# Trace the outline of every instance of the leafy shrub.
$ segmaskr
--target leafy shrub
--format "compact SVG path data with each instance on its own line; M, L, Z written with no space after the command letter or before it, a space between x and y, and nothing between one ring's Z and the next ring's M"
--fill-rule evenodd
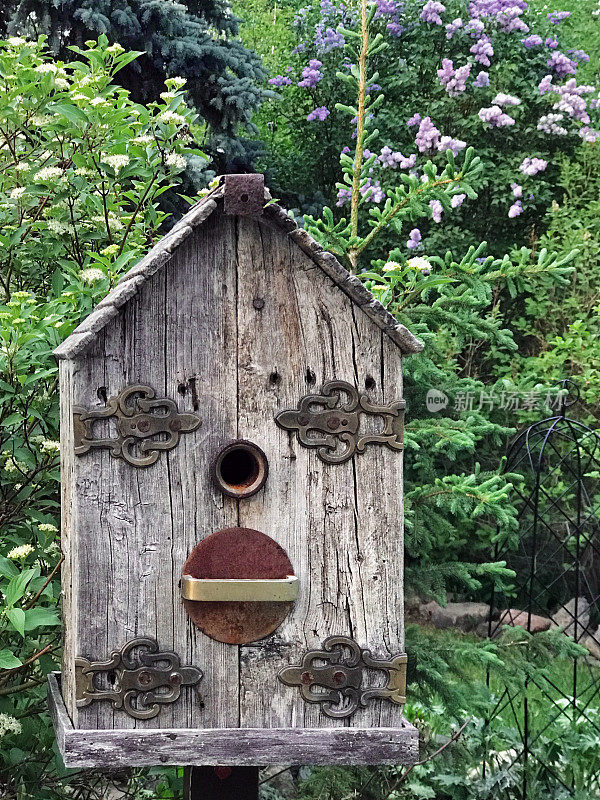
M0 587L0 794L5 798L24 797L34 785L37 799L70 796L51 751L52 734L45 710L45 674L56 667L60 646L58 614L60 549L57 538L59 505L57 369L52 352L107 291L116 277L148 248L164 219L157 201L191 159L205 164L202 154L190 149L195 115L186 107L181 80L171 79L161 101L144 106L130 101L127 92L112 83L115 73L137 56L102 38L76 51L80 59L67 64L49 60L42 40L36 43L14 38L0 44L0 284L4 302L0 307ZM74 775L65 782L78 786L81 778Z
M446 0L445 4L378 0L371 29L382 37L382 46L370 55L371 73L365 90L371 98L386 97L377 111L377 134L366 147L375 155L369 171L369 203L381 204L386 189L395 184L398 169L410 169L420 178L427 159L441 167L448 149L456 154L473 145L482 162L477 204L468 199L452 218L432 214L420 224L419 239L405 239L405 248L442 255L448 240L464 247L486 240L496 256L508 252L514 241L525 243L538 236L540 219L557 194L558 153L572 154L582 139L591 142L600 136L593 126L598 117L596 88L577 83L578 62L586 63L590 58L570 38L569 19L555 14L539 14L522 1ZM315 188L324 193L330 205L348 202L347 187L336 187L338 156L354 134L355 123L345 116L343 106L355 107L352 79L358 68L358 49L344 49L345 43L355 46L357 15L348 4L328 1L308 4L297 12L294 22L298 42L280 73L269 80L281 93L281 100L268 103L260 118L263 138L271 143L273 155L267 164L281 190L313 197Z

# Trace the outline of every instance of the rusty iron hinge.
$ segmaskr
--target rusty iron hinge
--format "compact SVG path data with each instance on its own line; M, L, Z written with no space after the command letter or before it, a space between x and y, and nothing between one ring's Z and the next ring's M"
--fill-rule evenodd
M283 429L296 432L299 443L308 448L317 448L317 456L326 464L340 464L350 459L356 452L362 453L368 443L381 443L394 450L401 451L403 447L403 425L405 401L399 400L387 405L373 405L365 394L360 394L356 388L347 382L334 380L324 383L320 394L307 395L301 398L297 409L282 411L276 415L275 421ZM361 414L383 417L384 423L381 431L360 433Z
M351 638L344 636L331 636L323 641L322 650L311 650L304 654L301 664L285 668L278 673L279 680L286 685L300 687L301 695L306 702L321 704L323 714L333 718L347 718L360 707L366 707L369 701L375 699L386 699L401 706L405 705L407 656L401 653L389 659L378 659L373 657L368 649L362 648ZM385 687L362 687L364 674L367 669L388 672L388 678ZM329 691L315 691L312 687L321 687Z
M260 174L230 174L225 176L224 201L224 212L229 215L252 216L259 216L265 204L264 175Z
M144 467L154 464L162 451L173 449L178 444L181 434L195 431L201 424L200 416L189 413L179 413L175 402L169 398L155 399L156 392L150 387L143 385L133 385L125 388L116 396L109 398L104 408L91 410L78 406L73 407L75 455L82 455L94 448L108 448L113 457L122 459L133 466ZM116 418L116 437L94 436L93 428L96 421Z
M93 662L81 657L75 659L76 704L78 708L85 707L96 701L110 701L114 709L120 709L135 719L150 719L158 715L162 705L175 702L179 697L183 686L196 686L204 676L201 670L192 666L181 666L180 656L170 651L160 651L158 642L152 638L140 637L126 643L121 650L112 651L108 660Z

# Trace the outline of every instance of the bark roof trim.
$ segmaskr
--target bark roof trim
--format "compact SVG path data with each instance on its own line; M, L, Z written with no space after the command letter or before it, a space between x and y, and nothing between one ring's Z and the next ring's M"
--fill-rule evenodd
M188 213L136 264L120 278L119 282L62 344L54 350L55 358L67 360L83 356L95 340L97 335L136 293L145 282L169 261L181 243L217 209L218 203L223 197L225 187L221 184L192 207ZM423 343L393 317L372 295L358 278L347 271L332 254L328 252L294 221L281 206L271 203L263 209L261 218L283 230L331 279L405 354L415 353L423 350ZM265 189L265 203L272 199Z

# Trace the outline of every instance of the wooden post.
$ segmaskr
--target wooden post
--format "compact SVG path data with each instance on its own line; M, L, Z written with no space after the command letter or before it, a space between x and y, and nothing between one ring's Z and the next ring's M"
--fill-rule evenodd
M259 767L185 767L184 776L184 800L258 800Z

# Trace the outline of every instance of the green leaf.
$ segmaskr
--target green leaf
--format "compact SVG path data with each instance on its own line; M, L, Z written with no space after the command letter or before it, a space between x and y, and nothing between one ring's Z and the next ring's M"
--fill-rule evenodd
M4 612L15 630L24 638L25 636L25 612L20 608L9 608Z
M88 118L84 111L78 107L79 106L63 103L52 103L48 106L50 110L65 117L70 121L76 123L80 122L87 123L89 122Z
M25 630L28 631L34 630L40 627L52 627L59 626L61 623L56 613L46 608L39 607L35 607L25 612Z
M11 650L5 648L0 651L0 669L13 669L17 667L21 666L22 662L13 654Z

